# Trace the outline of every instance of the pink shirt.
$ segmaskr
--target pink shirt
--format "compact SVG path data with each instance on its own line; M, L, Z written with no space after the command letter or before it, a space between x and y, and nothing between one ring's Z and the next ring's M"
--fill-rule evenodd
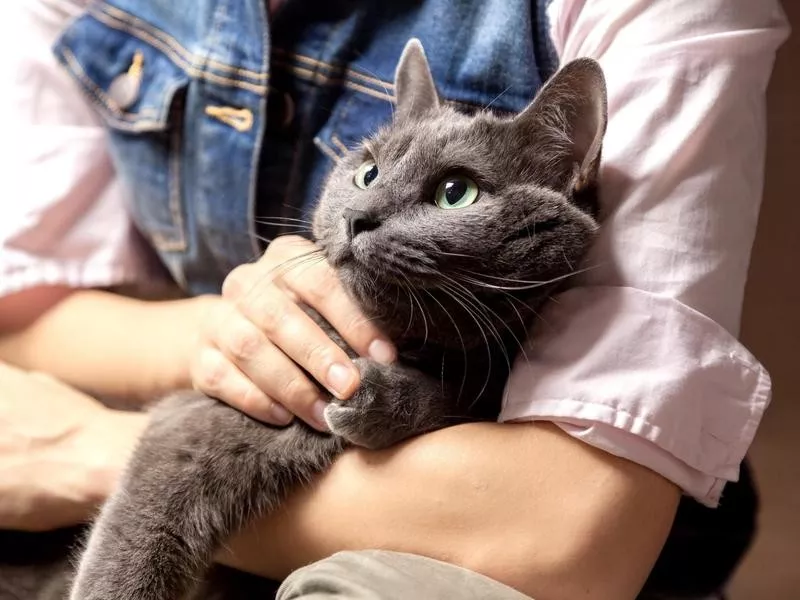
M610 121L603 152L602 182L603 228L587 264L592 267L575 287L561 295L543 312L525 361L520 358L507 386L501 421L550 420L578 439L653 469L708 506L716 505L725 482L734 480L770 398L770 378L762 366L736 339L748 264L762 192L765 148L765 90L776 50L788 34L788 24L776 0L674 0L668 3L643 0L555 0L549 10L552 37L562 63L583 55L598 59L608 80ZM0 208L0 296L41 284L101 286L146 280L150 274L124 206L124 193L109 162L102 127L78 89L57 66L48 49L69 18L78 12L84 0L15 0L4 11L4 23L16 52L0 54L0 80L8 82L0 98L0 131L0 156L9 168L2 178L8 192Z

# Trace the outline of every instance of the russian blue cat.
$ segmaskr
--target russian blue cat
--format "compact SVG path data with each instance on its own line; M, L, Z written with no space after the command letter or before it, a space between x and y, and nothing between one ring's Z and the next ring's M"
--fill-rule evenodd
M593 60L580 59L564 66L519 115L508 117L481 110L468 116L440 100L421 44L413 39L405 48L395 73L396 105L393 121L343 158L333 169L314 215L313 235L322 256L335 268L349 294L396 344L400 354L395 364L383 365L350 353L361 373L362 385L348 401L332 399L324 415L331 433L319 433L298 420L283 429L264 425L201 393L189 391L172 395L153 406L150 423L132 457L117 492L108 500L93 526L71 590L71 600L176 600L187 597L209 567L215 552L224 541L255 518L275 508L292 488L304 484L328 466L350 443L376 450L425 432L472 420L495 419L511 364L527 334L536 310L579 265L596 232L597 174L606 122L605 86L601 70ZM344 342L315 312L307 310L344 348Z

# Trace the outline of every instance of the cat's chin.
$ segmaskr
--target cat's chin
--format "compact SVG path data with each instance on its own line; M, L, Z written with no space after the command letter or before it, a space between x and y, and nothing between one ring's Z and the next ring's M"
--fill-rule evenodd
M349 293L354 298L365 308L379 300L375 297L376 286L380 286L380 282L375 278L367 274L368 272L363 265L359 265L352 256L350 259L333 265L342 284Z

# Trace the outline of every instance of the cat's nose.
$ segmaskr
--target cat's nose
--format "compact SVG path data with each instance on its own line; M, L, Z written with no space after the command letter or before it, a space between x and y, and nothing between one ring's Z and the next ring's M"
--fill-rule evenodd
M379 219L367 211L345 208L344 211L344 218L346 221L349 240L353 239L360 233L376 229L380 224Z

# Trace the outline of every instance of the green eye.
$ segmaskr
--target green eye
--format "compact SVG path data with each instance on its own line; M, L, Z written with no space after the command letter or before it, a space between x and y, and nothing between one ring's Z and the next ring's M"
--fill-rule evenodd
M355 184L362 189L366 189L378 177L379 171L375 162L371 160L367 160L361 165L356 172L354 179Z
M449 177L440 183L436 191L435 200L436 205L442 209L455 209L467 207L475 202L479 193L478 185L472 180L467 177L461 175Z

